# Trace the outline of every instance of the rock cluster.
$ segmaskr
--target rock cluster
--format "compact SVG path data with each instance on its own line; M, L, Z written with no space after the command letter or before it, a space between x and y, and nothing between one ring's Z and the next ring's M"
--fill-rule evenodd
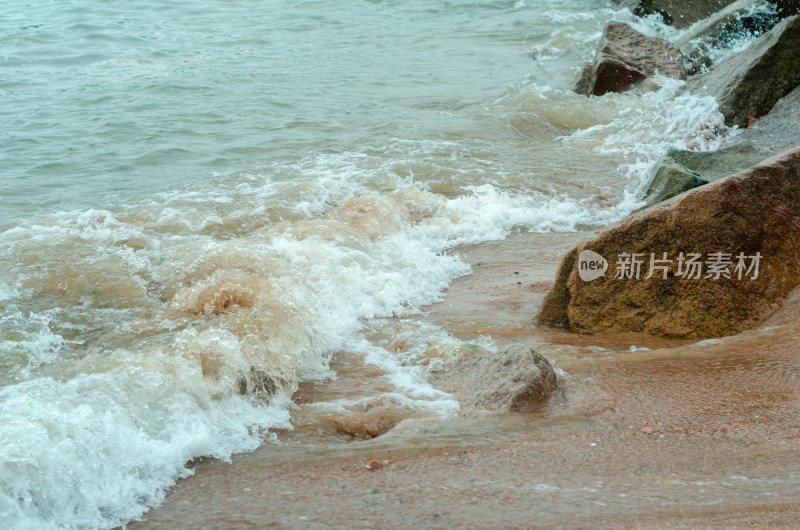
M744 130L727 138L719 150L704 152L671 149L653 170L644 198L647 207L573 249L564 257L554 283L536 317L538 322L585 333L640 332L669 337L704 338L734 334L762 323L800 283L800 95L800 0L779 0L774 10L759 10L755 0L701 2L661 0L619 2L640 15L660 13L668 24L688 28L674 44L632 36L632 28L615 22L608 26L594 64L587 66L575 90L588 95L623 90L657 73L680 78L674 57L680 58L683 75L689 75L685 90L697 95L716 97L727 125ZM708 50L745 32L760 36L747 48L714 64ZM642 46L637 53L629 47Z
M644 199L646 206L651 206L689 189L727 176L755 165L762 160L800 144L800 85L776 103L770 113L752 124L738 135L731 137L721 149L714 151L704 151L670 150L654 168L652 177L645 191Z
M756 0L739 0L735 2L720 1L728 7L693 25L675 44L660 39L646 36L621 22L608 22L593 62L585 65L573 89L577 94L598 96L610 92L621 92L656 75L683 79L689 74L698 74L690 79L687 88L696 93L707 93L716 96L728 125L746 126L751 119L766 115L777 100L789 93L800 82L800 70L793 67L800 50L800 23L796 14L800 11L797 2L787 2L775 12L758 11ZM745 34L762 36L746 50L733 55L715 66L708 51ZM677 5L692 4L683 1ZM702 2L709 6L715 2Z
M697 94L709 94L716 97L727 125L747 126L751 119L756 119L767 114L777 101L791 92L800 82L800 71L797 60L800 55L800 16L793 16L786 19L756 40L747 50L733 55L706 72L693 77L687 83L687 89Z

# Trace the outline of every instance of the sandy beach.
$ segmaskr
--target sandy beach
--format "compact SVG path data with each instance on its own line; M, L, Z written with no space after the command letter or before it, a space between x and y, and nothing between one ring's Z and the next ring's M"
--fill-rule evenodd
M535 329L528 318L543 296L537 282L552 273L558 244L550 235L523 234L497 245L485 245L470 251L470 260L485 260L486 267L454 283L445 301L430 308L426 314L462 336L486 331L503 340L535 344L539 351L592 341L618 353L554 364L565 371L561 393L546 409L534 414L489 414L455 421L411 420L372 440L343 443L307 429L290 433L293 444L269 444L254 453L233 458L233 462L205 461L196 465L195 474L172 489L165 502L130 528L314 528L337 527L373 528L686 527L793 527L800 510L796 495L800 484L800 465L796 459L800 445L800 351L792 303L772 319L779 324L723 340L706 341L698 345L634 335L589 337ZM534 242L546 250L531 259L525 254ZM648 344L652 349L624 352L631 344ZM476 324L476 314L484 312L484 320Z

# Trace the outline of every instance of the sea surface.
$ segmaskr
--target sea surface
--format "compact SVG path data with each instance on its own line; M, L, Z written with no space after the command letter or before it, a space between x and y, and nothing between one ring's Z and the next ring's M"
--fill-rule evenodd
M407 318L442 298L449 284L473 270L460 251L520 232L564 233L605 227L636 209L653 163L669 148L711 149L728 134L713 99L682 94L682 82L663 78L628 93L586 98L570 92L583 62L591 59L608 20L621 20L652 36L679 36L657 18L642 20L604 0L388 0L278 2L274 0L141 1L33 0L0 6L0 526L6 528L111 528L136 518L162 499L167 488L193 471L185 464L200 457L227 458L274 442L275 430L290 429L295 407L290 398L301 382L336 379L330 361L339 355L381 369L385 383L380 405L401 419L405 413L452 419L459 404L426 383L426 371L447 361L465 342L442 329ZM366 405L350 398L316 405L325 414L347 414ZM493 337L483 336L468 347L493 350ZM386 337L403 338L399 347Z

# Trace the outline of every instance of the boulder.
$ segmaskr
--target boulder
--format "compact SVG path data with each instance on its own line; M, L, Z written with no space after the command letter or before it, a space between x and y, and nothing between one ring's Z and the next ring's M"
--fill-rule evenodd
M714 151L701 151L669 150L665 158L669 164L678 164L707 182L711 182L756 165L760 162L776 153L769 149L757 147L749 143L744 142Z
M687 89L693 93L700 95L710 94L717 98L720 110L724 116L726 124L746 127L752 118L758 118L768 113L775 103L800 84L800 66L796 60L800 55L800 16L792 16L782 21L768 32L760 37L747 49L729 57L713 67L707 72L692 77L687 83Z
M710 182L678 162L670 158L669 153L654 169L643 199L648 206L661 202L686 191Z
M581 95L590 95L592 92L592 78L594 67L594 63L585 63L582 67L579 78L573 88L574 92Z
M538 409L548 401L551 395L557 388L557 380L553 368L545 358L530 348L517 347L496 353L492 353L481 350L463 350L447 370L432 375L431 382L435 387L452 394L461 405L464 413L476 410L532 412Z
M602 41L593 64L584 68L580 79L572 90L583 95L602 95L608 92L624 92L632 85L652 77L657 73L665 76L683 79L686 75L682 55L678 49L666 41L641 34L626 24L618 22L609 22L605 28Z
M800 281L800 146L770 158L751 168L684 193L666 202L633 215L570 251L563 260L553 286L536 317L543 324L563 326L577 332L640 332L675 338L707 338L734 334L755 326L776 309ZM604 274L596 274L603 268L601 260L607 260ZM640 271L633 265L641 261Z
M727 145L736 145L745 142L757 146L761 149L770 151L774 154L795 146L800 145L800 85L776 103L767 115L756 121L738 135L727 140Z
M651 206L689 190L751 167L776 153L773 150L757 147L749 143L744 142L714 151L693 151L670 149L652 170L652 176L644 192L645 207Z

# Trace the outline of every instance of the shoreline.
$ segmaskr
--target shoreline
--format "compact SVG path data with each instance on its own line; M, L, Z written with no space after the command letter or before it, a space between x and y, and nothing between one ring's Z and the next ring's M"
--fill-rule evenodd
M195 474L171 488L163 505L152 509L129 528L190 527L399 527L518 527L589 524L614 527L732 524L771 524L789 526L800 511L792 496L800 484L800 467L793 458L800 447L800 425L795 416L800 400L800 352L792 341L800 331L800 325L791 323L795 308L789 303L773 320L782 324L686 348L662 341L664 347L625 353L628 344L645 337L607 336L599 338L610 348L616 340L617 354L553 364L568 371L562 383L566 398L556 399L539 414L501 413L446 422L430 419L404 422L381 437L350 443L313 441L294 446L266 444L252 454L235 456L231 463L204 461L195 466ZM476 307L493 306L499 290L515 288L505 271L515 269L532 284L555 265L546 247L534 268L521 252L542 234L524 234L499 243L481 245L466 253L470 259L501 244L508 253L484 272L454 282L444 301L429 308L426 316L445 321L458 337L470 328ZM516 309L505 322L501 317L499 342L517 340L538 343L542 354L542 335ZM516 303L538 305L544 294L533 289L519 292ZM552 331L544 336L556 347L564 337L580 341L593 339ZM375 459L382 465L371 471L364 466ZM486 274L505 285L486 285ZM652 426L652 435L641 431Z

